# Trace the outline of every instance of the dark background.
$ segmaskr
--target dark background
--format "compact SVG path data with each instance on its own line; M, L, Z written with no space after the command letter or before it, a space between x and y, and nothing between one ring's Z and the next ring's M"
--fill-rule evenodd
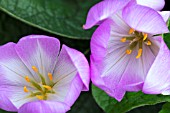
M170 11L170 0L165 0L165 4L166 2L164 9L162 10Z

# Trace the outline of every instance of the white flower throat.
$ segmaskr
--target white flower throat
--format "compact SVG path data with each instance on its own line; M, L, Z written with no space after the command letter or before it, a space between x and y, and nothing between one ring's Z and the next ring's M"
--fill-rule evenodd
M142 49L143 51L142 47L143 43L148 46L151 46L152 43L151 42L147 37L148 37L148 34L136 31L135 30L131 28L129 31L129 34L133 36L129 37L125 37L121 38L121 40L120 41L124 43L124 42L128 41L129 43L128 49L126 50L126 54L128 54L128 55L132 53L134 48L138 45L139 47L138 46L139 50L138 48L138 53L136 57L137 59L141 57L142 55Z
M31 79L27 76L25 76L25 80L31 84L29 85L37 90L36 92L35 92L28 90L26 86L25 85L23 89L25 93L29 93L31 94L27 97L29 98L33 97L37 97L37 99L42 100L47 100L48 94L52 93L53 94L55 93L53 89L52 88L55 84L53 81L53 77L51 73L48 73L48 77L50 81L50 82L48 85L46 82L45 77L41 74L39 72L37 68L38 67L32 66L32 68L36 74L40 77L41 81L41 83L38 83Z

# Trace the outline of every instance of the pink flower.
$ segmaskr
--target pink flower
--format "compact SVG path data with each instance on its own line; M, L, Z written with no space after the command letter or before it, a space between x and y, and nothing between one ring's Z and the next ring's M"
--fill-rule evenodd
M85 29L88 29L94 26L94 25L98 25L102 23L104 19L112 18L112 14L113 15L117 12L121 10L123 10L123 8L128 4L136 5L135 4L146 6L154 9L158 11L159 13L159 9L160 10L164 7L165 3L165 1L163 0L153 0L155 1L149 0L105 0L103 1L102 1L95 5L89 10L86 21L85 25L83 25L84 30ZM170 13L169 11L163 11L161 14L163 13L163 18L164 18L169 17ZM166 17L165 16L166 14Z
M161 36L155 36L155 35L169 32L165 22L166 21L158 12L153 9L148 7L130 3L122 9L111 15L103 21L94 33L91 40L91 79L94 84L105 91L106 93L120 101L123 97L126 91L137 91L142 90L143 84L147 75L149 71L153 71L152 65L156 65L158 56L160 61L165 58L159 56L166 56L170 58L168 49ZM101 9L106 12L109 12L110 9L108 9L109 5L113 5L112 1L104 1L105 5L107 2L107 5L100 7L102 8L97 10L93 13L100 14L96 12L98 11L102 11ZM167 66L167 62L161 66ZM165 70L159 70L160 72Z
M0 86L0 108L9 111L18 111L18 113L64 113L68 111L80 94L81 91L87 91L89 86L89 68L88 63L86 59L83 54L79 52L64 45L62 47L60 51L60 43L58 39L51 37L40 35L31 35L23 38L16 44L14 43L9 43L5 45L0 47L0 81L1 79Z

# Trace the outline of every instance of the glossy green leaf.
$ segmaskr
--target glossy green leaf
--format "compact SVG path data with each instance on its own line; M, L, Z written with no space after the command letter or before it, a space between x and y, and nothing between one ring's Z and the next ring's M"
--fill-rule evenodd
M170 113L170 103L166 103L165 105L164 103L162 110L158 113Z
M0 9L4 11L15 18L46 31L55 34L65 37L77 39L90 39L93 30L83 30L82 27L85 22L88 10L95 4L101 0L0 0Z
M105 92L93 85L92 88L92 92L93 96L98 104L105 112L110 113L124 113L138 107L148 105L154 105L158 103L167 102L165 101L170 101L170 96L156 95L148 95L144 94L141 92L136 92L126 93L126 94L121 102L116 101L114 98L108 96Z

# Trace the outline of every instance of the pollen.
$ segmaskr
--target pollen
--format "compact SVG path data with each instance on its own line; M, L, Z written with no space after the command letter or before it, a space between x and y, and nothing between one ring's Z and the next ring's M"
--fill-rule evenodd
M44 97L41 95L36 95L36 96L39 100L43 100Z
M42 85L43 87L49 90L53 89L49 86L47 85L46 85Z
M148 40L146 44L149 46L151 45L151 42L149 41Z
M128 55L132 53L132 50L126 50L126 54L128 54Z
M120 42L121 41L122 42L126 42L126 38L121 38Z
M32 66L32 68L34 72L38 72L38 70L36 66Z
M24 92L27 92L25 93L29 92L29 91L25 85L24 88Z
M148 35L149 34L143 33L143 41L145 41L147 39Z
M133 32L136 31L132 28L129 30L129 34L135 33Z
M53 79L53 77L51 73L48 73L48 76L51 82Z
M138 55L136 57L137 59L141 57L142 53L142 49L139 49L138 51Z
M30 80L28 76L25 76L25 80L28 82L30 82Z

